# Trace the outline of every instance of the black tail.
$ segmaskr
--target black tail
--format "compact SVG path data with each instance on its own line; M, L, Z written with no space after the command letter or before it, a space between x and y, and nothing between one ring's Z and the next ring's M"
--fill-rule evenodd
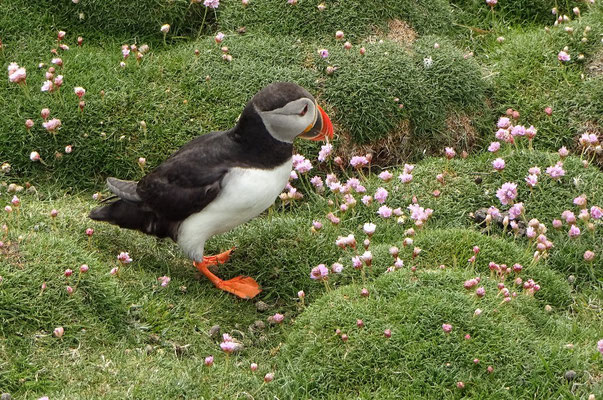
M108 205L96 208L90 212L89 217L94 220L107 222L128 229L138 230L144 233L157 236L161 238L166 237L170 237L175 240L175 236L177 231L177 222L161 218L153 212L148 210L144 210L142 204L120 199Z

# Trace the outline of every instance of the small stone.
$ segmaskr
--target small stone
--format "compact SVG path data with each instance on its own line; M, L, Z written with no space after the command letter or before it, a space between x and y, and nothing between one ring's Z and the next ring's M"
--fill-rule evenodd
M220 335L220 327L219 325L215 325L211 327L209 331L209 336L213 338L214 337L216 337Z
M149 344L148 343L145 347L145 350L146 354L152 354L154 350L153 346L152 346Z
M266 326L264 322L260 320L256 320L251 326L253 330L257 330L259 331L264 330Z
M551 311L553 310L551 306L547 304L544 308L547 313L553 312Z
M565 374L565 379L569 381L574 380L576 378L577 374L574 370L567 370Z
M3 393L2 395L1 393L0 400L11 400L12 398L12 396L8 393Z
M266 311L270 309L270 306L266 303L262 301L258 301L255 305L256 305L256 309L261 312L262 312Z
M150 344L151 343L155 343L153 344L159 343L160 339L160 337L156 334L151 334L149 337Z

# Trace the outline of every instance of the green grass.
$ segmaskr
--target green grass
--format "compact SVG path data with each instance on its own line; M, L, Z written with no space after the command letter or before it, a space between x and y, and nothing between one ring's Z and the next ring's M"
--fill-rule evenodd
M592 279L581 257L586 247L601 257L601 238L586 236L570 241L564 232L547 232L556 245L548 260L533 264L528 240L502 235L501 229L493 229L490 236L481 234L466 214L475 207L497 204L493 191L504 180L489 171L490 155L450 163L447 181L438 200L428 195L436 183L432 178L446 166L441 159L428 159L416 166L412 185L389 184L391 207L406 206L414 193L422 204L435 210L425 229L418 232L413 245L423 250L413 262L410 248L402 249L403 232L413 224L379 220L374 214L377 206L366 207L360 204L344 215L338 227L326 223L327 201L307 193L308 199L286 207L278 205L264 216L207 243L208 254L236 245L238 249L229 263L218 269L225 279L243 274L255 277L264 289L259 298L270 306L267 312L258 312L253 302L240 301L202 281L174 244L85 219L86 213L94 205L88 194L62 195L60 187L39 188L37 195L19 194L22 202L19 215L1 215L9 230L4 236L0 289L1 331L0 355L3 365L0 387L18 396L33 397L45 394L55 398L191 396L197 398L234 397L249 393L256 397L292 397L371 398L371 389L379 385L382 398L429 396L441 392L452 398L465 394L519 398L537 391L539 398L567 394L572 386L561 378L567 369L577 370L581 393L600 392L600 386L587 380L601 372L595 346L602 322L596 311L602 302L599 284ZM572 157L564 163L569 175L556 185L542 178L541 188L530 195L520 187L528 218L537 217L550 227L550 219L569 207L576 191L589 193L589 204L601 204L601 174L593 168L585 169ZM504 306L488 269L488 262L525 265L521 277L532 278L543 287L533 298L522 295ZM368 300L359 298L362 276L350 266L353 252L340 250L334 245L336 237L353 233L361 242L363 222L377 222L377 231L372 239L373 267L367 274ZM529 166L553 164L556 157L541 152L506 154L505 180L518 180ZM244 353L228 358L220 354L219 339L207 336L210 327L216 324L244 342ZM345 265L342 275L330 279L331 293L308 276L312 266L338 261ZM481 301L462 288L462 281L480 274L487 294ZM406 265L402 271L383 274L393 261L387 250L396 244ZM118 277L109 274L120 251L129 251L135 262L122 267ZM66 285L76 286L81 262L91 266L71 297L66 293ZM287 316L282 326L271 326L265 319L277 311ZM338 327L351 336L345 346L331 331ZM440 325L446 321L456 327L452 336L443 336ZM309 229L313 219L323 220L325 227L316 234ZM372 177L365 183L370 193L384 184ZM203 367L203 357L212 354L217 358L214 368ZM64 326L66 334L61 340L51 336L55 326ZM161 288L156 279L166 274L172 278L168 288ZM276 382L262 385L262 375L275 371ZM485 310L482 320L468 318L476 306ZM296 293L305 290L307 310L300 308ZM475 264L467 263L475 244L481 248ZM364 319L367 326L361 331L354 327L356 317ZM88 226L96 229L90 245L84 231ZM390 342L381 337L386 327L395 332ZM466 382L465 393L455 389L457 379ZM261 368L255 375L247 367L256 361ZM60 214L53 223L48 212L55 207ZM265 321L266 329L251 328L256 320ZM62 275L66 267L76 271L69 280ZM492 376L483 371L488 363L496 368ZM461 338L467 331L475 338L468 342ZM477 174L483 177L479 186L472 182ZM570 273L577 277L571 285L566 281ZM471 365L474 356L482 360L479 366ZM577 176L582 182L578 189L572 182ZM12 195L4 194L0 198L7 204ZM421 374L432 377L427 387ZM575 346L573 352L564 348L567 342ZM544 311L545 305L552 305L552 314ZM392 379L406 383L393 386ZM40 294L43 281L48 288Z
M276 398L379 399L456 398L545 399L603 397L601 379L603 360L596 347L602 331L603 283L601 221L577 221L583 234L570 240L567 223L557 232L551 224L565 210L579 211L572 199L585 193L589 206L603 206L603 176L595 164L584 168L575 140L584 131L599 133L603 111L601 74L590 66L600 62L603 8L582 3L514 0L500 1L491 15L485 1L328 1L320 12L317 0L301 0L293 7L284 0L251 0L246 8L237 0L223 0L201 28L204 6L182 0L25 2L0 0L0 61L4 68L14 61L27 68L27 92L5 79L0 86L0 163L9 162L12 171L0 174L0 208L11 203L11 183L36 188L17 192L22 205L0 215L0 391L24 399L225 398ZM276 80L296 81L314 94L336 125L335 151L347 165L350 157L372 151L379 162L361 173L314 161L321 144L296 143L297 150L313 160L314 170L291 183L304 194L303 200L276 203L267 213L205 244L209 255L237 246L231 261L216 270L220 277L253 276L264 289L255 301L243 301L218 290L198 274L174 243L88 220L87 213L99 203L91 199L108 175L137 179L194 136L231 127L249 98L265 85ZM525 203L525 219L538 218L554 246L541 261L533 261L535 243L495 226L487 229L470 218L474 211L494 205L505 211L495 192L505 182L518 182L518 201ZM365 207L359 193L352 193L358 204L340 212L344 197L329 190L317 196L308 179L315 174L322 177L335 170L341 182L357 176L372 196L380 186L390 191L386 205L403 210L401 218L380 219L377 202ZM480 150L494 139L495 121L508 107L521 111L520 123L539 128L532 152L521 139L517 148L505 148L495 155ZM506 305L488 263L523 264L522 279L534 279L542 289L530 297L507 276L504 284L519 295ZM40 93L46 69L36 65L50 62L59 29L72 50L60 52L65 83L59 93ZM362 273L352 267L352 256L363 253L364 222L378 225L370 244L374 263ZM228 357L219 349L220 337L208 335L215 324L244 344L243 352ZM553 151L566 144L574 154L564 161L566 176L556 183L543 173L560 159ZM566 15L578 4L583 16L545 33L553 5ZM313 266L342 262L343 273L329 276L328 287L309 278ZM423 229L415 227L406 207L414 201L435 211ZM64 123L56 138L43 130L39 114L43 106ZM131 55L120 68L122 44L151 45L139 64ZM390 160L416 163L411 184L400 184L401 165L384 165ZM463 288L463 281L479 275L487 294L481 299ZM441 158L444 145L471 152L467 160ZM533 165L543 169L536 188L530 191L523 180ZM355 234L359 248L342 250L334 244L339 236ZM390 246L399 246L404 268L391 272ZM135 261L111 275L121 251L128 251ZM86 87L84 114L78 112L74 86ZM407 42L395 42L400 35L392 19L408 22ZM573 61L561 66L555 57L567 45ZM506 159L504 172L494 173L491 163L497 156ZM340 29L353 46L349 52L333 36ZM394 180L386 183L375 177L385 167L394 173ZM411 226L417 230L411 246L402 246ZM280 326L267 322L277 312L286 315ZM45 164L29 161L32 150L40 151ZM164 40L158 28L166 22L173 27ZM227 46L233 62L223 61L220 47ZM342 218L338 226L327 221L329 211ZM474 245L481 248L474 264L468 261ZM220 30L227 35L221 46L212 38ZM586 249L596 253L592 264L583 261ZM171 283L163 289L156 278L169 275ZM27 117L36 121L30 134L23 127ZM216 356L213 368L203 365L207 355ZM51 334L60 325L66 330L62 339ZM442 323L453 324L452 334L443 334ZM311 230L313 219L324 223L320 231ZM322 48L330 50L327 60L316 54ZM269 371L276 375L272 383L262 381ZM571 369L577 374L571 382L563 376ZM139 157L148 158L143 170L136 164ZM89 241L84 232L90 226L96 231ZM554 109L551 118L542 113L547 105ZM74 152L57 156L70 143ZM91 267L84 275L78 270L84 262ZM363 286L370 290L369 298L359 296ZM300 289L307 295L303 304L296 296ZM350 336L344 344L335 328ZM574 28L573 36L563 32L564 25ZM390 340L383 336L384 328L393 330ZM84 37L83 48L75 44L79 35ZM49 214L53 208L60 212L54 221ZM422 249L413 260L413 247ZM442 172L445 185L435 179Z
M245 26L249 32L273 35L293 35L297 37L314 38L334 37L336 30L343 30L349 39L356 43L360 42L378 29L387 32L387 21L394 19L401 19L410 23L413 28L421 34L449 32L453 30L451 8L447 1L431 1L387 0L379 2L369 2L360 0L323 2L318 0L306 0L292 6L281 0L250 1L249 6L243 8L238 0L229 0L219 16L219 25L231 30ZM327 7L321 12L317 6L322 3Z

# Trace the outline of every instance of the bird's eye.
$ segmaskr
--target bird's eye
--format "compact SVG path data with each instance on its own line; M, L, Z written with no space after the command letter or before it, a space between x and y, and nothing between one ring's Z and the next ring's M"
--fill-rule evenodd
M306 104L302 111L298 114L301 116L303 116L307 113L308 109L308 105Z

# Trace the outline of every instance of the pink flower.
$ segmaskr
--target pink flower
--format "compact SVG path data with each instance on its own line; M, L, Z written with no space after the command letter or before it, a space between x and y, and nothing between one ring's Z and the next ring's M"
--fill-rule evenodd
M305 292L303 290L299 290L301 291L298 291L297 296L298 294L298 298L302 299L305 298Z
M546 115L551 116L553 111L551 107L549 106L545 108L544 111Z
M586 250L583 256L585 261L590 262L594 259L595 255L594 251Z
M90 228L87 228L85 232L87 236L91 237L94 233L94 229ZM119 260L119 255L118 258ZM123 252L122 254L124 254ZM125 254L127 254L126 252Z
M516 220L523 213L524 209L523 203L520 202L513 205L509 210L509 219L512 220Z
M381 204L385 203L386 200L388 196L388 191L385 189L381 187L379 187L376 191L374 197L374 198L377 202Z
M264 377L264 382L267 383L271 382L274 378L274 374L272 373L267 373ZM296 2L298 0L289 0L287 1L291 1L289 2L294 1Z
M69 269L66 269L64 272L64 276L66 277L70 277L73 273L73 270Z
M133 261L128 252L121 252L117 257L117 259L120 263L125 264L131 263Z
M275 314L269 318L271 322L278 324L282 323L284 319L284 315L279 313L277 313Z
M450 333L452 330L452 325L444 323L442 326L443 331L446 333Z
M12 73L11 71L11 65L9 65L9 81L13 83L20 83L25 82L26 78L26 69L22 67L15 68Z
M331 211L330 213L328 213L326 217L329 219L332 224L337 225L340 223L340 218L336 217Z
M336 274L340 274L343 270L344 268L342 264L335 262L337 263L333 263L331 267L331 271Z
M74 90L74 92L80 99L85 95L86 91L83 87L75 87Z
M496 195L503 205L511 204L517 196L517 184L509 182L506 182L497 190Z
M383 171L378 175L379 179L380 179L386 182L390 181L393 177L393 174L390 172L386 170L384 171Z
M506 117L500 117L497 123L497 127L503 129L507 129L510 125L510 119Z
M504 159L500 158L496 158L492 163L493 168L497 171L502 171L505 167L505 163ZM496 143L498 143L497 141Z
M60 119L59 119L54 118L50 120L42 123L43 127L48 131L53 133L61 127L62 123Z
M214 362L214 357L210 355L210 356L205 357L204 361L204 365L208 367L209 367L213 366Z
M384 336L387 338L391 338L392 334L392 333L391 329L385 329L384 332Z
M411 182L414 176L408 173L404 172L403 174L399 175L399 177L398 177L402 183L406 184Z
M465 388L465 384L461 381L459 381L456 383L456 387L461 390ZM492 8L495 5L497 0L486 0L491 2L489 4Z
M597 348L599 352L603 355L603 339L600 339L597 343Z
M466 281L465 281L463 285L465 289L469 290L471 289L479 283L477 279L475 278L473 278Z
M63 64L63 62L61 58L53 58L51 61L51 63L58 66L62 66Z
M368 160L365 156L354 156L350 161L350 165L355 168L359 168L363 166L368 165L369 161Z
M65 152L66 154L70 154L72 151L72 147L71 145L67 145L65 148Z
M377 214L381 217L385 219L387 219L391 217L392 215L392 210L391 208L384 205L378 209Z
M352 44L348 41L346 41L343 46L345 50L350 50L352 48Z
M558 180L565 175L565 172L563 168L563 164L561 163L555 164L557 165L547 167L546 172L553 180Z
M526 182L528 186L532 188L536 186L538 182L538 178L537 175L528 175L525 179Z
M456 155L456 153L454 149L450 147L446 147L445 150L445 157L450 160L451 159Z
M163 287L167 287L170 281L171 281L170 277L166 276L162 276L157 278L158 281L162 283L159 284Z
M582 195L577 197L573 199L573 204L583 208L586 206L587 200L585 195L584 194Z
M327 279L328 274L329 272L325 265L324 264L320 264L316 267L314 267L311 271L310 277L313 279L318 280L322 280Z
M558 151L559 156L562 158L568 157L569 153L568 149L564 146L562 146Z
M597 206L592 206L590 210L590 214L593 219L598 220L602 218L603 216L603 209Z
M496 141L495 142L491 142L488 148L489 153L490 152L495 153L500 149L500 142Z
M117 275L117 274L119 271L119 267L115 267L111 269L110 272L111 275Z
M82 264L79 269L80 271L80 273L85 273L89 271L89 266L86 264Z
M373 235L376 229L376 225L372 223L365 223L363 227L363 229L364 233L368 235L369 237Z
M30 160L35 162L40 160L41 159L39 153L35 151L34 151L30 153Z
M204 0L204 6L214 9L218 8L220 3L220 1L218 0Z
M53 91L54 87L54 85L52 81L50 80L46 80L43 84L41 88L41 91L44 92L49 92Z
M55 328L53 332L53 335L58 338L61 338L64 334L64 328L62 326L58 326L60 327Z
M474 316L478 316L481 315L482 311L482 310L478 308L478 310L477 308L474 312Z
M481 298L482 297L485 295L485 288L483 287L479 287L476 291L476 295Z
M581 232L580 231L579 227L578 227L575 225L571 225L570 230L569 228L568 234L570 238L574 238L579 236Z
M45 121L50 115L50 110L47 108L45 108L41 110L41 116Z
M161 26L160 30L164 35L168 33L170 29L170 25L169 24L165 24Z
M258 369L258 364L256 363L251 363L250 365L250 369L253 373L254 372Z
M66 288L67 293L70 295L72 295L74 291L74 289L70 286L68 285Z
M315 219L312 223L313 228L317 231L321 229L322 229L323 226L321 222L316 220Z
M563 51L560 51L558 54L558 60L562 62L566 62L570 61L571 57L570 56L567 52Z
M318 52L321 58L325 59L329 57L329 53L327 49L319 49Z
M239 348L239 344L235 342L231 341L225 341L220 343L221 348L225 353L230 354L234 352Z
M363 320L359 319L357 319L356 323L357 327L361 328L364 327L364 324Z
M322 146L320 151L318 155L318 158L319 162L325 162L331 154L333 149L333 146L329 143Z
M526 134L526 130L524 126L520 125L515 125L511 130L511 135L514 136L525 136Z
M360 257L361 256L354 256L353 258L352 256L352 260L353 266L356 270L357 269L361 268L363 265L362 261Z
M541 173L541 171L539 167L531 167L528 171L529 174L539 176Z
M537 129L533 126L530 126L530 127L526 129L525 133L529 140L533 139L536 135L537 133Z

